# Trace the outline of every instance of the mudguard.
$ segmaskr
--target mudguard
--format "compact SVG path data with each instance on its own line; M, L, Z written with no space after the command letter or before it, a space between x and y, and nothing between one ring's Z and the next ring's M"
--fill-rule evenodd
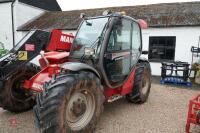
M141 57L140 57L138 61L139 63L144 62L148 63L150 65L151 66L149 60L147 58ZM152 71L152 70L150 66L150 71L151 73Z
M89 65L83 63L77 62L67 62L63 64L60 66L63 70L64 69L73 71L88 70L94 72L100 79L101 77L97 70Z

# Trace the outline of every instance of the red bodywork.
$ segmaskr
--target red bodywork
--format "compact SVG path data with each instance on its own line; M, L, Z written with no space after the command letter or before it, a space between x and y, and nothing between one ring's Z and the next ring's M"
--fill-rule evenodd
M44 87L45 83L49 82L53 77L55 75L59 74L61 71L61 69L59 65L68 61L69 52L71 47L74 36L65 34L58 30L53 30L50 42L47 48L46 49L47 52L44 53L44 58L41 58L39 60L40 65L42 69L40 72L33 76L30 80L26 80L23 86L24 86L25 89L29 89L38 92L42 92ZM123 96L131 92L133 87L135 72L135 70L132 70L130 75L127 81L121 86L117 88L113 89L109 88L104 88L105 92L104 93L107 100L111 97L115 95L118 95ZM48 59L48 65L44 59L45 57L47 61ZM62 51L60 52L57 51Z
M190 133L190 125L193 124L200 126L200 119L197 115L197 114L200 110L200 93L198 96L191 100L190 100L189 104L189 108L187 120L186 129L186 133Z
M52 79L52 76L60 73L60 69L59 64L61 64L68 61L67 58L69 56L69 52L71 47L74 36L65 34L63 33L59 30L55 29L56 30L53 30L51 35L51 39L47 48L46 49L47 52L44 53L44 58L41 58L39 60L40 65L42 69L40 72L33 76L30 80L26 80L23 86L24 86L25 89L29 89L33 90L37 92L42 92L44 84ZM47 61L48 59L48 65L44 59L45 57ZM61 52L58 52L59 51Z
M73 35L70 35L62 33L60 30L55 29L51 31L53 32L52 33L50 42L47 48L45 49L48 51L60 51L58 50L66 51L70 51L71 45L73 41L74 37Z
M126 95L127 94L131 93L133 86L134 82L135 70L134 68L131 72L131 73L128 79L123 85L119 87L114 89L108 88L106 88L104 94L107 100L108 99L110 99L108 98L114 95L118 94L122 96Z

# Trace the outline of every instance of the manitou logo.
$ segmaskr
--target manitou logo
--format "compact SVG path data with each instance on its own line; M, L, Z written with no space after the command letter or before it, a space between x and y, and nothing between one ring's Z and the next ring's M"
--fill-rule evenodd
M73 38L72 38L68 36L61 35L60 41L62 42L71 43L73 42Z

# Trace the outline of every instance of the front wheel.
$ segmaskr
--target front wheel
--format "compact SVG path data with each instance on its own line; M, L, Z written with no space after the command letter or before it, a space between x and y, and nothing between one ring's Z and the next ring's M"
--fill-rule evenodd
M36 122L39 128L42 133L91 133L95 130L96 124L99 118L100 114L103 110L103 106L104 98L102 88L100 81L93 73L87 72L82 72L75 74L69 74L57 76L56 80L47 87L46 91L45 91L37 96L37 104L34 108L36 118Z
M150 64L147 62L142 62L138 64L138 66L135 71L134 86L133 84L132 92L126 96L126 99L130 102L134 103L138 103L140 104L146 102L146 101L148 98L150 92L151 84L151 71Z

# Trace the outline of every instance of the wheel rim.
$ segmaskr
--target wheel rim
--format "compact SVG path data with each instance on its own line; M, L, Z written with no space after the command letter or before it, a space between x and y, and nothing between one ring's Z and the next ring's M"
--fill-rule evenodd
M149 89L150 80L149 79L149 74L146 72L144 72L143 77L141 82L142 86L141 88L141 92L143 95L147 94L147 93Z
M75 92L71 97L67 105L66 110L66 119L68 126L70 126L72 130L80 130L86 126L91 120L95 111L95 99L91 92L86 90L80 90L82 91Z

